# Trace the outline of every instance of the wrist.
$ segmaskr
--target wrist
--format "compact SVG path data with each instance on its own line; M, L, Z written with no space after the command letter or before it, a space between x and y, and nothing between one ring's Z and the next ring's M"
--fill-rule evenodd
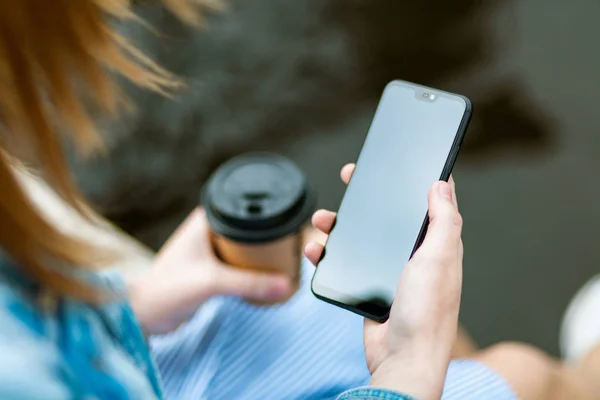
M370 385L376 387L385 388L408 394L420 400L427 400L440 399L443 389L445 378L450 360L450 354L443 353L435 355L430 352L424 352L417 356L413 355L411 356L397 354L383 361L372 373Z

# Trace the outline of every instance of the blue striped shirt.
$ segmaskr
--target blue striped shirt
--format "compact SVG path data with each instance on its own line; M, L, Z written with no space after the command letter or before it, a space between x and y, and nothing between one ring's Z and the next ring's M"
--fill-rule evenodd
M314 269L306 263L303 269L303 283L299 292L286 304L266 308L253 306L235 298L216 298L208 302L191 321L172 334L152 338L151 347L162 375L167 399L180 399L275 400L334 399L342 393L344 399L381 398L392 400L409 399L401 394L393 394L384 390L361 388L369 383L369 372L366 365L362 341L363 322L361 317L316 300L310 291L309 283ZM444 400L462 399L515 400L516 396L506 383L490 369L474 361L453 361L449 369L444 390Z

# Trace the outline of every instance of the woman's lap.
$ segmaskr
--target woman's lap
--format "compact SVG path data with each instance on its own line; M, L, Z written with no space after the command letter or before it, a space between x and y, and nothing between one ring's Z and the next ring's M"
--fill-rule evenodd
M257 307L232 298L214 299L188 324L172 334L151 340L154 355L163 378L167 398L177 399L198 398L224 398L229 400L278 399L332 399L347 389L368 384L370 376L366 365L362 339L363 321L360 317L317 300L310 291L310 278L315 268L305 263L302 286L298 294L286 304L273 307Z
M474 360L455 360L451 362L447 375L442 400L517 400L518 398L508 383L497 373L482 363Z
M366 367L362 342L362 318L316 300L308 288L313 269L305 264L303 282L299 294L287 304L269 308L255 307L234 299L214 299L188 324L173 334L153 339L151 344L164 381L167 398L177 399L181 398L274 399L332 399L347 389L368 384L370 376ZM471 361L453 361L447 376L444 400L468 399L512 400L516 398L506 383L495 373L480 363Z

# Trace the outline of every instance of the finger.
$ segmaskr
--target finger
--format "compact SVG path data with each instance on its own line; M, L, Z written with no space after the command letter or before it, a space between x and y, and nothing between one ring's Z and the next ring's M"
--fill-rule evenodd
M460 241L458 253L458 263L457 261L458 269L458 275L461 282L462 282L463 277L462 262L463 264L464 248L463 242L461 239Z
M355 164L353 163L349 163L351 164L347 164L342 168L341 173L341 177L342 181L346 184L348 184L355 169Z
M317 266L320 260L324 250L324 246L311 240L305 247L304 252L305 255L310 261L313 265Z
M368 318L365 318L364 321L364 329L376 329L382 325L382 323L380 322L375 321Z
M461 241L462 223L462 219L453 200L452 190L449 184L445 182L437 182L431 189L429 193L429 227L424 241L419 252L440 256L438 255L457 256L459 249L459 245Z
M450 186L452 190L453 200L454 205L458 208L458 203L456 193L456 187L455 182L452 175L451 174L449 181Z
M289 295L291 288L291 283L290 278L282 275L255 272L242 270L229 267L217 267L215 274L215 282L214 287L215 295L234 295L257 301L265 301L282 299Z
M326 234L330 233L335 223L336 217L336 213L326 210L318 210L313 214L312 221L313 226L322 232Z

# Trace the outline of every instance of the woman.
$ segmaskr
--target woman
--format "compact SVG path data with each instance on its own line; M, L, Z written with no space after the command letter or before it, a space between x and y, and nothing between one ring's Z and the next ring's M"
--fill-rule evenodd
M70 178L62 150L63 140L87 154L101 147L102 141L88 115L104 113L115 115L126 104L110 74L119 74L146 88L160 92L171 92L181 84L174 77L151 62L111 29L110 18L133 18L128 0L59 0L49 3L44 0L4 1L0 15L0 126L1 132L0 165L0 251L0 399L63 399L67 398L136 399L161 398L160 382L150 359L144 336L170 331L186 321L206 299L217 294L230 294L258 300L276 299L287 295L291 285L284 277L242 272L222 264L211 254L208 244L198 246L197 238L205 234L202 211L195 211L157 257L151 270L125 283L115 274L99 273L99 267L112 259L103 249L64 234L53 227L34 204L18 178L17 169L31 166L75 209L93 220L93 215L85 206ZM196 1L164 0L174 13L191 22L197 21ZM380 382L384 383L385 366L391 366L388 344L379 345Z
M133 18L128 0L53 0L5 1L0 14L0 189L0 251L0 399L161 399L161 386L145 344L145 335L168 332L187 320L206 299L218 294L231 294L259 300L283 298L291 288L285 277L237 271L217 261L206 243L199 245L197 239L205 234L202 211L195 211L160 253L151 270L126 282L116 275L97 271L112 258L101 248L63 234L45 220L20 183L15 170L31 164L74 209L93 219L70 179L62 151L62 138L88 153L102 147L102 141L87 116L100 113L116 114L125 104L109 74L117 73L148 89L167 93L181 85L175 78L151 62L110 28L109 18ZM424 243L407 268L400 286L400 295L389 322L383 325L366 324L366 348L374 385L389 389L358 389L340 396L345 399L373 397L408 398L402 391L426 400L440 397L456 331L460 292L462 248L460 238L461 223L454 196L448 183L436 183L430 194L431 228ZM495 383L489 396L511 393L502 379L479 363L465 363L464 376L484 377ZM198 21L197 1L164 0L173 12L192 23ZM315 221L324 231L329 229L333 216L320 214ZM306 251L313 261L321 249L312 244ZM446 387L464 387L456 377L447 379Z

